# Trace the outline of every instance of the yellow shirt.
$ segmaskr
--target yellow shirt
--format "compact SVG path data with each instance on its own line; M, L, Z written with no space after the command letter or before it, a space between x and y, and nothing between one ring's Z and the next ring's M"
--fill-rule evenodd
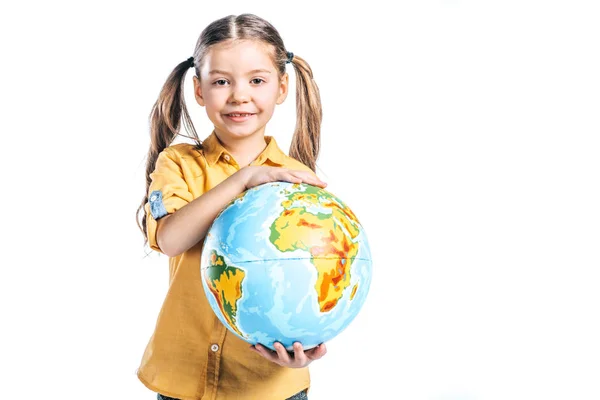
M151 390L167 396L185 400L283 400L308 387L310 383L308 368L295 369L280 366L265 359L249 349L250 345L228 331L215 315L206 298L200 276L202 241L180 255L169 258L170 284L153 333L145 350L137 375L143 384ZM220 143L214 132L203 142L204 150L197 150L194 145L185 143L172 145L159 154L154 171L150 177L149 200L145 206L148 241L151 248L160 252L156 239L157 218L176 211L215 186L240 169L235 160ZM278 147L274 138L265 135L267 147L250 165L280 166L293 169L311 171L308 167L283 153Z

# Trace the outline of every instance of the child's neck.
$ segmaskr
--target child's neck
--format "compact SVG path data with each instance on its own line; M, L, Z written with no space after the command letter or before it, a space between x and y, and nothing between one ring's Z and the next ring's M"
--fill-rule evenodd
M236 140L234 139L219 139L222 145L233 157L241 169L246 166L247 166L259 156L263 152L267 145L267 144L264 138L264 131L262 132L258 132L248 137Z

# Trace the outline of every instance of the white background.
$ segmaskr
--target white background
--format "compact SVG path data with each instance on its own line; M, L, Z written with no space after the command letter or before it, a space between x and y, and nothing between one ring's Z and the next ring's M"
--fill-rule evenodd
M309 61L321 91L324 114L319 175L329 184L328 189L351 206L369 235L374 260L374 281L362 312L346 331L329 343L327 356L312 366L311 400L342 399L488 400L495 399L600 399L600 117L600 9L595 1L509 1L428 0L392 3L376 1L354 3L258 1L26 2L1 5L1 153L0 397L31 399L154 399L134 375L165 295L168 278L167 257L145 254L134 213L143 195L149 112L170 71L192 54L198 35L207 24L226 15L252 12L274 23L289 50ZM266 128L287 151L295 122L294 91ZM200 137L210 134L208 118L191 97L191 69L185 89Z

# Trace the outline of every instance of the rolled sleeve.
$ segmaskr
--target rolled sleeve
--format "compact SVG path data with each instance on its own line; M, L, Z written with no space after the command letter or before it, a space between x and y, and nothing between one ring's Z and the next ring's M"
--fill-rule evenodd
M157 243L156 238L157 220L178 210L193 200L193 195L191 194L183 173L181 156L170 148L166 148L159 155L157 159L154 171L150 174L151 182L148 194L148 201L145 205L147 235L149 247L157 251L162 252Z

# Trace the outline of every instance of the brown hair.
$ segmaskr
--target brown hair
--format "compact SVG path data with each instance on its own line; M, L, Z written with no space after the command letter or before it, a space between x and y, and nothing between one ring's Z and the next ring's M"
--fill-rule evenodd
M144 234L145 244L147 240L146 215L144 210L151 181L150 175L154 170L159 153L169 146L178 135L194 140L200 150L203 145L196 132L185 104L183 87L187 71L190 67L190 62L186 60L177 65L167 79L150 113L150 147L147 155L146 174L146 192L136 214L137 223ZM275 27L263 19L253 14L242 14L237 16L231 15L217 20L208 25L201 33L193 53L194 69L198 77L204 57L212 46L225 41L236 40L256 40L267 44L272 49L271 56L281 78L285 73L285 66L287 59L287 52L282 39ZM320 130L322 119L322 110L319 90L313 78L312 70L306 61L294 55L291 61L296 74L296 86L297 120L289 151L289 155L307 166L314 171L320 148ZM182 121L190 136L179 133Z

